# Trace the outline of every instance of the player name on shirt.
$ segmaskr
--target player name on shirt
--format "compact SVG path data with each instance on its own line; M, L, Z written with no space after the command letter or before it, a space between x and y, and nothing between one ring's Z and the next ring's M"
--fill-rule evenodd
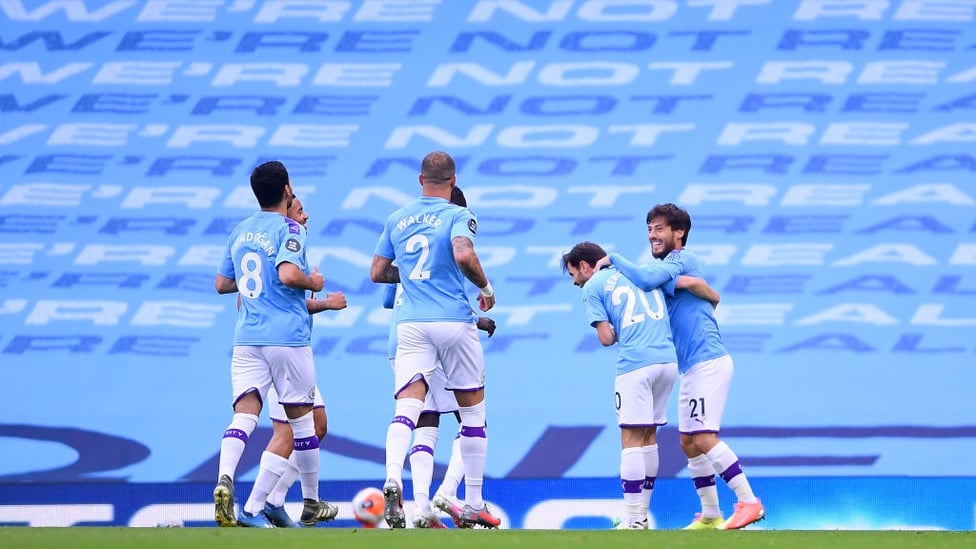
M609 292L613 292L615 288L620 277L623 276L618 272L613 274L609 277L605 283L604 287L604 291Z
M400 219L397 223L397 228L400 230L404 230L407 226L415 224L426 224L432 226L433 228L437 228L441 225L442 221L440 218L432 214L427 213L417 216L411 215Z
M274 244L269 240L265 232L247 232L239 235L235 240L231 248L232 255L239 247L245 243L253 242L269 256L275 255L276 251Z

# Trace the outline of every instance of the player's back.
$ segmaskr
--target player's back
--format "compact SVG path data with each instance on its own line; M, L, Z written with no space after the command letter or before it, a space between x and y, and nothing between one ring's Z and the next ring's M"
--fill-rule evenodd
M585 299L598 299L606 312L607 319L613 327L617 335L618 355L617 365L619 374L651 364L673 362L676 358L667 308L661 289L643 291L614 267L600 269L584 286Z
M675 344L678 356L679 371L684 372L697 363L724 355L729 354L722 341L711 302L698 297L686 290L676 290L674 296L667 296L667 302ZM685 266L681 274L700 278L704 278L705 274L697 257L691 252L683 249L672 253L679 253Z
M304 290L290 288L280 281L277 266L286 261L294 264L304 272L306 268L304 253L305 232L300 225L282 215L272 212L259 211L239 223L232 232L228 240L230 265L221 266L221 275L231 276L236 280L242 304L235 330L235 345L271 345L294 346L308 345L310 341L309 315L306 307Z
M473 237L478 224L470 211L441 198L422 197L390 215L384 230L389 236L389 248L376 250L382 255L389 253L391 247L399 272L403 295L397 313L397 320L401 322L457 321L474 322L475 317L464 291L465 277L455 262L452 241L455 236ZM380 248L385 245L381 240Z

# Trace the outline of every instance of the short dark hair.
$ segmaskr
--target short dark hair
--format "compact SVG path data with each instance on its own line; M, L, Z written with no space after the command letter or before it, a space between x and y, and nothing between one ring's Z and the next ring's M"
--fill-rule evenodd
M462 191L457 185L452 188L452 192L450 202L456 205L467 208L467 204L466 199Z
M672 203L657 204L647 213L646 222L649 226L653 219L661 217L665 219L669 227L673 230L685 230L682 239L682 246L685 246L691 229L691 220L687 211Z
M586 241L577 244L568 252L562 256L562 271L567 273L569 265L577 269L581 262L585 261L592 266L596 264L598 260L607 255L606 251L600 246L592 242Z
M290 182L287 170L280 161L268 161L254 168L250 176L250 182L252 190L261 208L273 207L281 203L284 198L284 188Z
M427 154L422 161L421 170L421 174L424 179L436 184L449 181L456 173L456 166L454 160L451 155L443 151L434 151Z

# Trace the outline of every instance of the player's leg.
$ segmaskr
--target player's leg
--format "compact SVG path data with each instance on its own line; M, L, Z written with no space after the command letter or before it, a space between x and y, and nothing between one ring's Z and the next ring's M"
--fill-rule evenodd
M424 412L421 416L415 434L415 449L422 438L420 432L429 429L434 429L432 434L426 435L431 452L422 451L411 453L411 469L413 478L415 507L414 522L417 527L444 528L437 511L431 508L429 495L434 466L432 451L438 438L441 415L451 413L459 420L458 405L453 392L446 390L446 374L439 363L431 376L430 385L424 407ZM451 499L450 505L457 509L457 513L449 513L456 524L463 507L457 505L456 498L457 487L463 474L459 453L455 455L456 445L452 444L452 454L446 475L447 487L443 481L440 489L450 489ZM433 505L440 509L446 503L442 501ZM441 499L446 500L442 493Z
M383 488L385 501L384 518L390 528L406 528L406 520L402 507L402 471L415 427L420 416L427 393L428 381L433 371L437 354L427 333L427 323L404 322L397 326L398 343L394 363L395 393L395 408L394 417L388 428L386 439L386 480Z
M621 432L620 476L626 515L617 528L624 529L646 529L648 525L647 508L644 504L643 494L647 473L645 468L644 445L647 429L654 427L653 406L653 398L651 390L651 365L615 376L614 397L617 423Z
M266 526L259 514L263 514L273 527L298 527L283 508L284 494L278 494L278 487L289 478L293 481L298 472L289 461L278 481L267 495L267 499L262 508L258 501L268 487L262 484L273 481L273 476L259 470L256 482L258 489L252 491L243 509L244 525L257 527ZM264 451L288 459L292 452L293 442L292 433L283 408L279 402L277 391L272 386L267 393L267 406L272 425L272 436ZM261 467L276 467L278 460L266 459L262 454Z
M486 410L484 399L484 360L483 351L475 323L436 323L440 338L438 351L447 379L447 388L454 391L458 404L462 423L460 446L464 472L465 496L464 520L473 524L479 524L488 528L496 528L501 521L492 515L483 500L482 486L487 455Z
M738 457L730 447L718 437L733 373L734 366L731 356L725 355L720 357L694 365L688 373L693 374L695 394L691 395L698 402L699 416L705 428L695 433L691 433L691 440L696 450L704 454L714 470L736 494L737 498L733 514L720 527L726 529L739 529L765 518L765 511L761 502L754 494L747 477L742 468Z
M298 470L292 458L293 442L292 431L282 408L278 417L271 415L273 432L272 437L265 451L279 455L288 455L287 465L268 495L263 509L263 513L275 527L299 527L284 510L284 504L288 490L298 476ZM246 505L245 509L253 509L253 505ZM271 401L268 408L271 408Z
M273 434L266 450L283 455L289 455L289 466L284 472L268 495L264 509L264 513L275 527L298 527L283 508L288 492L298 477L299 473L293 450L293 433L282 406L277 401L277 394L273 388L269 391L268 400L268 409L273 428ZM325 407L317 387L313 413L315 434L321 443L327 432L327 417Z
M236 470L249 437L256 428L265 393L270 385L270 374L257 348L248 346L234 346L231 363L231 375L234 413L230 425L226 428L221 442L218 470L218 481L213 493L215 505L215 520L218 526L236 526L237 522L234 507L234 481Z
M250 494L239 516L238 521L240 525L250 527L272 527L271 517L276 515L277 510L268 506L268 497L282 477L293 467L289 461L294 449L294 433L284 436L279 428L278 439L272 441L262 454L257 474ZM291 400L297 398L291 384L291 372L297 368L294 363L301 360L300 353L296 353L294 348L270 346L260 348L265 360L270 364L275 391L278 396L271 412L273 420L276 415L280 420L282 411L287 420L290 414ZM285 524L291 521L282 510L277 520ZM299 374L294 379L300 386L303 382ZM298 398L306 398L305 394L300 394ZM296 460L300 459L296 452Z
M420 416L414 434L414 444L409 457L413 483L414 509L413 523L417 528L443 528L444 526L431 508L430 501L430 486L432 481L434 465L434 449L438 441L439 412L424 409ZM433 407L431 400L431 392L429 390L425 408Z
M644 483L642 489L641 505L642 515L650 516L650 505L657 476L660 462L659 455L658 446L656 442L656 435L657 427L646 429L643 438L642 447L641 447L645 473Z
M657 429L668 423L667 410L670 396L678 375L678 368L676 362L652 364L650 381L651 389L654 427L646 429L642 447L645 469L645 482L642 494L645 511L649 511L650 503L660 464L659 452L656 437Z
M643 499L642 495L645 473L642 445L644 427L630 427L620 426L622 447L620 463L620 475L626 515L618 527L622 529L646 529L648 520L646 510L643 506Z
M458 411L453 412L458 424L458 428L452 441L451 454L447 469L444 477L432 500L433 505L450 516L456 527L461 528L471 527L462 518L464 504L458 501L457 492L463 477L463 462L460 449L460 415Z
M706 427L701 412L700 389L701 383L696 376L698 372L694 367L680 375L678 411L679 419L680 446L688 460L688 471L701 502L701 510L685 528L690 530L707 529L717 529L723 524L724 518L720 506L716 484L716 475L711 463L704 451L698 449L695 440L705 441L707 433L701 430Z
M274 347L277 359L275 363L281 366L273 370L275 385L279 389L280 399L293 432L293 449L294 463L298 467L304 505L300 520L303 526L310 527L319 522L333 520L338 513L338 509L335 505L319 499L319 469L320 461L319 440L316 434L313 412L317 390L311 346L302 347Z

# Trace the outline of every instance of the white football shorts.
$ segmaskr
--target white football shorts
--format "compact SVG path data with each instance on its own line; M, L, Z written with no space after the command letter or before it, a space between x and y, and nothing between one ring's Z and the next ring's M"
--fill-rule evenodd
M424 404L423 413L429 412L440 413L453 413L459 411L459 406L453 391L446 390L446 376L440 363L438 362L432 375L429 380L428 392ZM391 368L395 371L395 359L390 359Z
M485 376L483 350L475 323L453 322L401 322L397 327L398 346L394 363L395 396L412 382L423 377L430 388L435 370L439 361L446 379L444 388L448 390L474 391L484 388Z
M618 426L623 427L644 427L661 426L667 424L667 401L677 376L677 362L652 364L615 377L615 403Z
M269 389L273 386L277 389L278 401L284 404L314 404L317 391L315 379L315 372L311 346L292 347L278 346L234 346L231 361L231 374L233 398L235 404L245 393L256 390L262 402L266 402Z
M734 369L733 361L730 355L726 354L719 357L696 364L680 376L679 386L678 421L679 433L687 435L704 432L719 432Z
M281 423L287 423L288 419L283 406L280 404L277 393L273 385L269 390L267 396L267 406L270 420ZM325 408L324 401L316 385L313 408Z

